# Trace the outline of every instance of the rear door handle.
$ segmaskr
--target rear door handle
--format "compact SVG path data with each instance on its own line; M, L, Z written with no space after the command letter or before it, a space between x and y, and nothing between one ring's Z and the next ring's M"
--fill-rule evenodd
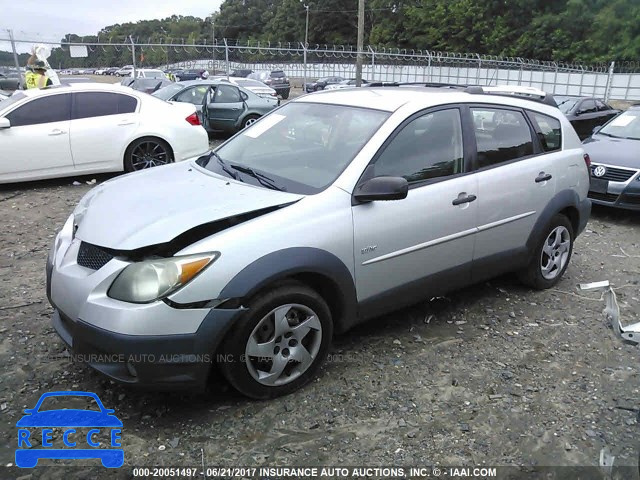
M538 176L537 178L536 176L535 182L538 183L544 182L549 180L552 179L552 175L550 174L545 174L545 172L540 172Z
M468 195L466 196L457 198L452 201L452 205L457 206L465 203L469 203L475 201L477 197L474 195Z
M59 129L53 129L49 134L49 136L54 136L61 135L66 133L67 132Z
M118 123L118 126L125 126L134 124L136 122L129 120L123 120L122 122Z

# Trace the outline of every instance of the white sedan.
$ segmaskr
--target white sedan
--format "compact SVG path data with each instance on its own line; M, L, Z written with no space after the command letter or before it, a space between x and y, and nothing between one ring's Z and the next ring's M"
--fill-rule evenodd
M0 103L0 183L5 183L103 172L134 171L184 160L201 154L209 149L207 133L200 124L194 105L183 103L171 103L119 85L80 83L39 90L35 89L17 92Z

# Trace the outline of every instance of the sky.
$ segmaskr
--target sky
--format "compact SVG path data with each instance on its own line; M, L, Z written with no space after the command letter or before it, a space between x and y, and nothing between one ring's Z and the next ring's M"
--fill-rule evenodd
M167 18L172 15L194 16L203 18L218 10L223 0L107 0L99 2L88 0L0 0L0 38L8 38L7 29L11 29L16 39L48 41L58 41L68 33L74 33L80 35L95 35L103 27L117 23L134 22L140 20ZM22 53L30 50L31 44L17 44L18 52ZM6 42L0 41L0 50L11 50L11 45Z

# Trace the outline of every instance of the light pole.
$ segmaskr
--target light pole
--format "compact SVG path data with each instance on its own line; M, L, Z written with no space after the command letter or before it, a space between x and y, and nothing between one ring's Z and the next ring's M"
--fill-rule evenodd
M212 36L212 66L214 76L216 74L215 63L215 17L211 16Z
M304 5L306 12L305 35L303 54L304 69L302 90L303 88L303 94L306 93L307 73L307 59L308 37L309 15L309 5L305 4Z
M363 48L364 28L364 8L365 0L359 0L358 9L358 20L357 43L357 48L356 77L356 86L360 87L362 83L362 74L363 56L362 52Z

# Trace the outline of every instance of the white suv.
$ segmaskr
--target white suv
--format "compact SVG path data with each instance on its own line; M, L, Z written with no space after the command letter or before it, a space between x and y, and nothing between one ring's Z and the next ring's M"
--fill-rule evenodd
M92 190L81 201L57 237L48 262L48 295L55 308L54 325L59 334L76 352L110 354L111 360L91 365L120 382L166 388L204 386L214 361L234 387L252 398L268 398L294 391L312 378L328 353L333 332L344 332L356 324L404 306L509 271L517 271L524 282L535 288L549 288L558 282L568 266L575 237L584 229L590 213L588 159L573 128L558 109L535 100L484 92L477 88L466 91L395 87L330 91L300 97L256 121L211 153L190 161L112 180Z

